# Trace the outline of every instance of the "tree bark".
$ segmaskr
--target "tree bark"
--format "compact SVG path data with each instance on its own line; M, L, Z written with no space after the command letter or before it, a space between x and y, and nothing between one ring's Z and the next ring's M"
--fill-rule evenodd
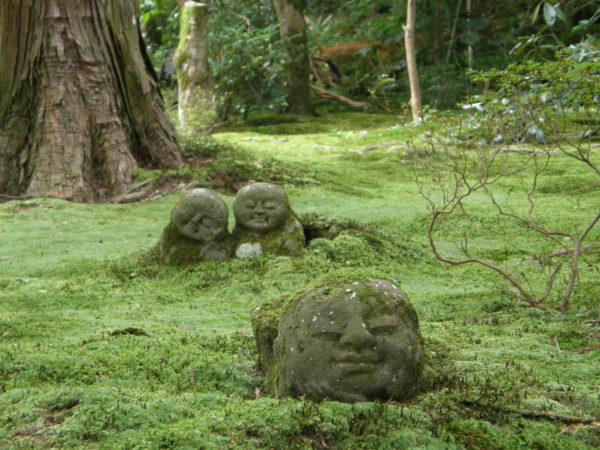
M180 18L180 38L179 45L174 56L174 62L177 73L178 87L178 112L180 128L185 132L190 133L196 131L205 132L212 129L216 121L216 113L213 98L213 87L211 74L208 62L208 23L210 10L207 4L187 0L182 6Z
M416 60L415 39L416 5L416 0L408 0L407 5L407 18L406 25L403 27L405 35L406 58L410 89L410 102L413 120L416 120L422 117L422 111L420 87Z
M284 43L286 55L285 67L286 71L286 82L283 90L287 94L288 112L299 114L313 114L313 109L310 103L310 90L309 83L310 67L308 55L306 30L303 13L304 5L303 0L273 0L279 21L280 35Z
M174 168L183 164L173 129L165 113L153 70L146 55L139 28L137 0L1 0L0 5L0 193L31 196L52 196L77 201L102 200L123 192L132 179L132 170L138 166L153 168Z

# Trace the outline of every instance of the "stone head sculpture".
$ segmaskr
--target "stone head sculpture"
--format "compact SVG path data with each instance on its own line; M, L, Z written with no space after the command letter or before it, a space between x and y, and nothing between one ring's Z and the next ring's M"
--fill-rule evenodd
M345 402L366 401L377 399L407 399L416 393L423 365L423 352L416 314L405 295L390 281L370 278L367 282L357 282L330 288L322 287L310 293L288 307L282 316L274 346L277 369L276 391L280 395L304 396L317 401L327 398Z
M237 226L244 230L261 234L265 234L283 227L290 215L291 210L285 192L280 188L272 184L266 183L255 183L246 186L239 190L233 206Z
M174 226L180 234L186 238L204 243L221 240L227 233L228 210L226 204L214 193L205 189L193 189L182 194L181 198L172 211L171 220Z

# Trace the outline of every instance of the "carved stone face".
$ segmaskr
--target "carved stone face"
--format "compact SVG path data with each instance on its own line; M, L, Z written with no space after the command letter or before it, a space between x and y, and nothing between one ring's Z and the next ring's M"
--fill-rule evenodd
M210 191L205 189L195 189L184 193L172 212L172 221L179 232L186 238L206 243L217 240L226 233L228 214L227 206L217 195Z
M407 397L417 383L420 375L423 357L416 315L401 293L393 284L383 280L374 280L371 284L354 283L326 298L324 302L315 302L315 298L304 297L290 315L286 313L280 325L278 338L275 345L281 361L281 373L284 389L293 395L303 395L314 400L328 398L346 402L365 401L381 398L394 398L401 399Z
M290 207L285 192L274 185L266 183L254 183L243 188L238 192L233 207L237 225L242 228L254 232L264 234L282 227L286 222L290 213Z

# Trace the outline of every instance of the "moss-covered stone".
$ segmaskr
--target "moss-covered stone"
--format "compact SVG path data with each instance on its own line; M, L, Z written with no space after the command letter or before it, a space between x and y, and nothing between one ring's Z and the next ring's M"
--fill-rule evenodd
M304 232L301 224L291 209L285 192L277 186L267 183L254 183L240 189L234 203L234 212L236 220L233 236L236 243L235 254L241 258L251 257L263 253L269 253L288 256L298 254L304 248L305 242Z
M278 396L304 396L317 401L326 398L347 402L387 399L404 400L418 393L424 364L424 357L417 316L407 297L392 282L379 278L372 278L372 272L354 270L331 273L323 277L306 289L292 296L281 298L255 309L252 315L252 322L259 355L259 368L265 376L265 391Z
M286 256L291 256L299 254L305 246L305 239L302 227L300 223L296 217L292 215L287 220L282 228L266 234L258 233L242 229L236 226L233 233L233 237L235 241L235 255L241 258L252 256L265 253Z
M227 230L228 210L224 202L214 193L205 189L194 189L183 194L172 210L171 220L163 232L158 245L159 258L165 263L171 265L184 265L198 262L205 259L222 260L232 257L233 241Z

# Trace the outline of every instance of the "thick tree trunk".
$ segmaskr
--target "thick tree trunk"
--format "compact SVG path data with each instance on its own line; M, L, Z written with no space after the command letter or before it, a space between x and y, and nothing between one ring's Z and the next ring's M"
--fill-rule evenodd
M416 0L408 0L407 9L407 21L404 27L407 67L410 89L410 102L413 120L416 120L422 116L422 109L420 87L416 60L415 39L416 5Z
M286 61L285 65L286 75L286 83L283 89L287 96L288 112L299 114L312 114L313 110L310 101L310 95L309 78L310 72L305 25L303 13L303 0L273 0L279 21L280 35L284 43L286 51Z
M31 196L53 196L77 201L100 200L121 193L131 180L132 171L137 165L150 168L179 167L182 162L172 126L164 112L158 88L142 42L138 24L137 0L1 0L0 5L0 193Z
M177 73L178 87L178 114L181 129L187 133L196 131L205 132L212 129L216 121L216 112L213 98L212 79L208 61L208 22L210 10L208 5L192 1L186 1L182 6L180 18L180 42L174 57L174 62Z

